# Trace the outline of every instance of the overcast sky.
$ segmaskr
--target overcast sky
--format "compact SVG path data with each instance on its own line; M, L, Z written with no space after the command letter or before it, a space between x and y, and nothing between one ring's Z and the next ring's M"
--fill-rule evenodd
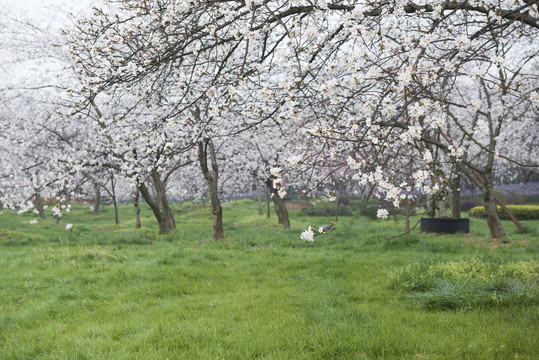
M67 8L74 8L87 6L90 1L82 0L73 0L69 1L65 0L0 0L0 2L4 7L8 7L23 8L30 10L37 10L43 7L56 7L59 5L63 5Z
M16 12L14 13L22 12L23 16L26 15L31 17L40 16L50 16L56 13L68 13L72 12L76 13L92 8L92 3L96 3L99 1L83 0L0 0L0 6L2 10L9 12Z
M27 23L34 24L37 28L57 32L61 28L68 27L73 18L67 14L73 13L76 15L85 11L100 1L84 0L0 0L0 17L4 12L10 20L6 21L11 27L4 31L0 31L0 80L0 88L13 86L23 80L26 82L31 81L45 75L50 71L60 67L42 57L35 59L31 49L25 49L25 43L20 40L24 39L25 33L29 34L28 44L33 44L32 30L27 31L23 30ZM13 33L18 31L18 35ZM17 26L18 21L21 25Z

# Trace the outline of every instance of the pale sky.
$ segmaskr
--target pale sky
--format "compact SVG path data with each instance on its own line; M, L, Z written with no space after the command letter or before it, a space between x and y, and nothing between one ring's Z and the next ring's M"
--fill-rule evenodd
M50 14L76 12L83 11L87 9L91 9L92 5L99 3L99 1L85 0L0 0L0 9L9 12L14 11L16 12L21 11L27 15L32 16L40 16L47 14L49 14L44 16L50 16Z
M73 13L77 15L91 9L93 4L99 3L99 1L85 0L0 0L0 14L5 13L11 19L10 26L16 26L17 20L24 24L28 22L34 24L39 28L55 32L61 28L68 27L73 18L67 14ZM42 57L39 61L33 60L33 54L29 52L26 60L26 49L22 47L24 43L14 46L12 41L13 37L8 30L0 33L0 57L0 88L18 83L23 79L27 82L38 76L32 75L38 73L39 77L47 75L47 71L59 68ZM10 59L19 59L14 62Z
M70 8L84 7L87 4L92 2L90 1L70 0L0 0L0 4L4 7L17 7L24 8L30 10L37 9L41 7L47 7L63 5Z

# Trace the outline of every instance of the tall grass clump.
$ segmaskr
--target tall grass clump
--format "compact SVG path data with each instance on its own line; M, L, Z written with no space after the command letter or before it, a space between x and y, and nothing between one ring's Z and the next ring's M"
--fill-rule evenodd
M410 264L392 274L392 282L395 287L408 293L407 297L427 309L437 310L458 309L470 309L475 307L521 305L531 305L539 303L539 261L535 260L513 262L496 259L483 259L479 257L474 257L468 260L442 262L438 261L416 262Z

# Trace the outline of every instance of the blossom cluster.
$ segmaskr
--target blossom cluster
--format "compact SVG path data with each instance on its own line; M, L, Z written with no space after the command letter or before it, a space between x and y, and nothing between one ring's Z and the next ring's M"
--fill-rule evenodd
M58 218L62 217L62 212L60 207L56 206L51 209L51 210L53 214L54 217Z
M306 230L301 233L300 238L305 241L308 242L313 242L314 240L314 228L311 226L309 226Z
M270 169L270 173L272 176L272 182L273 188L277 190L277 193L280 198L285 198L283 197L287 195L286 191L283 186L283 181L281 177L281 168L277 167L273 167Z

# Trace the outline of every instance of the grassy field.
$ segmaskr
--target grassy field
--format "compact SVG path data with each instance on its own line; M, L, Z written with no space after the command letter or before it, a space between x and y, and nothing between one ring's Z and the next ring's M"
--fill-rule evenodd
M121 207L120 227L113 224L113 210L107 207L99 217L92 216L88 207L77 207L56 226L51 218L34 225L28 224L35 214L18 215L4 209L0 217L0 359L537 359L539 352L539 296L537 288L539 277L539 221L527 221L528 233L518 233L512 223L504 222L510 241L506 244L490 241L485 220L471 219L472 235L427 235L418 233L388 241L384 237L402 232L404 224L356 217L343 217L338 221L337 230L316 238L314 244L301 241L298 235L310 224L317 226L329 223L331 219L300 217L298 212L291 212L292 230L282 231L274 215L271 219L257 215L257 204L248 199L224 205L225 241L216 243L211 240L211 214L209 209L176 208L177 231L166 236L157 236L157 227L148 208L142 211L143 228L135 231L132 207ZM74 223L71 231L64 231L65 223Z

